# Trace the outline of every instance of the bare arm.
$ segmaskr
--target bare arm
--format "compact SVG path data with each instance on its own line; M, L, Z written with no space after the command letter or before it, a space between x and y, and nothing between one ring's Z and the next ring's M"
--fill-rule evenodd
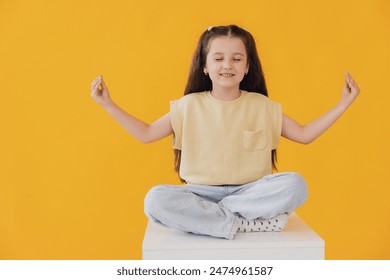
M105 108L108 113L128 132L133 136L140 141L144 143L149 143L157 141L168 136L173 133L170 121L170 114L168 113L162 117L151 124L150 125L134 117L126 112L118 106L113 103L111 105Z
M356 83L352 78L348 72L346 75L341 101L329 111L322 116L307 124L303 126L284 114L283 116L282 125L282 136L293 141L298 142L304 144L308 144L316 139L335 123L338 118L342 115L353 102L359 94L360 90Z
M170 114L168 113L162 117L151 124L150 125L134 117L126 112L113 102L110 97L108 90L100 74L92 83L91 88L91 94L92 98L108 112L123 128L140 141L144 143L150 143L161 139L173 133L173 131L170 120Z

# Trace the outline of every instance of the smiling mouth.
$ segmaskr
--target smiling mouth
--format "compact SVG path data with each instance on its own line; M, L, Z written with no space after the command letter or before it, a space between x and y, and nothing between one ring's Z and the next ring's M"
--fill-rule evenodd
M220 74L221 76L226 77L233 77L234 75L235 74L227 73L224 73Z

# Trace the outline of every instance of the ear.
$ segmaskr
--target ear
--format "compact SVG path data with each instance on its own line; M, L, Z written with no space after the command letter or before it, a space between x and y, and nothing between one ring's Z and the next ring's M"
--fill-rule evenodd
M204 74L207 75L208 73L208 71L206 65L203 69Z

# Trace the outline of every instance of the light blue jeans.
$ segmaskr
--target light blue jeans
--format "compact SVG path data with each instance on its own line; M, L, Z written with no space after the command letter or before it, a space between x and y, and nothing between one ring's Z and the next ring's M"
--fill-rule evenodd
M238 229L237 214L249 220L258 218L263 219L270 219L280 214L285 213L289 214L306 201L307 197L307 184L301 175L291 172L285 172L265 176L259 180L242 185L231 185L219 186L197 185L188 184L179 186L169 185L159 185L152 188L146 195L144 205L145 213L148 218L167 227L202 235L206 235L229 239L233 239Z

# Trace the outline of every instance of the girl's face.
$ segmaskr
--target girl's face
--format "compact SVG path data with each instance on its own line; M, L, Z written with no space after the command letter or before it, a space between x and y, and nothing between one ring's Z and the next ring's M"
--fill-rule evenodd
M236 88L239 89L239 85L248 69L247 57L245 45L241 39L236 37L221 36L212 40L210 44L206 60L206 64L203 71L208 74L212 82L213 89L221 88L230 89Z

